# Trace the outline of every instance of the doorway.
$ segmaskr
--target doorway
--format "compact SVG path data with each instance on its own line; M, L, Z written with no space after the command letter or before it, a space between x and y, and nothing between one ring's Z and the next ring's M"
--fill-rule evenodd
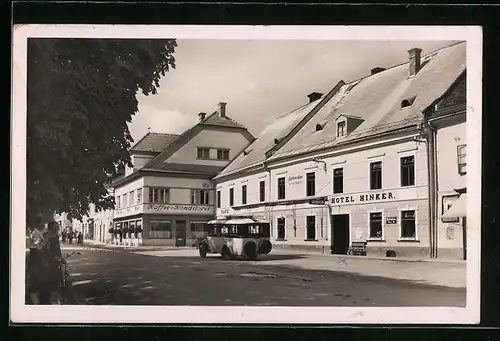
M350 238L349 237L349 214L341 214L339 215L332 215L331 236L331 254L347 254L349 247Z
M187 235L186 228L186 221L184 220L177 220L176 223L176 236L175 246L186 246L186 233Z

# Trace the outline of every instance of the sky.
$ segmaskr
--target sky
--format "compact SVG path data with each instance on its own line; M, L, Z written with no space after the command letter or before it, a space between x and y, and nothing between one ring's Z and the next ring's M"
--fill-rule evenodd
M408 50L415 47L422 48L422 55L456 42L452 41L360 41L280 40L233 40L177 39L178 46L175 52L176 68L171 70L161 79L158 94L146 96L138 94L139 111L128 126L135 142L147 133L149 128L151 132L180 134L197 123L199 112L211 113L216 110L219 102L227 102L226 115L244 125L256 137L275 117L291 111L308 102L307 95L313 92L327 93L341 80L348 82L367 76L374 67L390 67L408 61Z

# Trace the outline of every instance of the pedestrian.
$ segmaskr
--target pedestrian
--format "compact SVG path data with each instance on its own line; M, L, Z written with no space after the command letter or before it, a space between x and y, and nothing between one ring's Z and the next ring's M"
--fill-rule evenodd
M51 221L46 228L39 217L35 227L30 234L30 250L28 262L28 275L31 288L38 296L38 303L46 305L50 303L50 294L53 289L60 285L61 278L61 274L59 266L60 258L62 258L58 234L58 226L57 222Z
M80 232L78 232L77 239L77 243L80 245L84 244L83 243L83 234Z
M61 238L62 243L65 243L66 241L66 232L64 229L61 233L62 239Z
M69 231L69 235L68 236L69 240L69 244L72 244L73 238L73 231Z

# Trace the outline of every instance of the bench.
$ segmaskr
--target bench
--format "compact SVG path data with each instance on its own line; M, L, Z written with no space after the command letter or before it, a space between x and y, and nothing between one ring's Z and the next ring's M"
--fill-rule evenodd
M365 241L353 241L350 248L349 247L348 254L351 255L356 255L365 256L367 255L366 248L367 242Z

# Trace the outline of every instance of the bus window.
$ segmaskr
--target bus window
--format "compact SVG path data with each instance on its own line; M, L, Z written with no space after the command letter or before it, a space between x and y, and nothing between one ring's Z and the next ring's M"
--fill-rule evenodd
M270 224L266 223L265 223L260 226L261 237L269 238L270 236Z

